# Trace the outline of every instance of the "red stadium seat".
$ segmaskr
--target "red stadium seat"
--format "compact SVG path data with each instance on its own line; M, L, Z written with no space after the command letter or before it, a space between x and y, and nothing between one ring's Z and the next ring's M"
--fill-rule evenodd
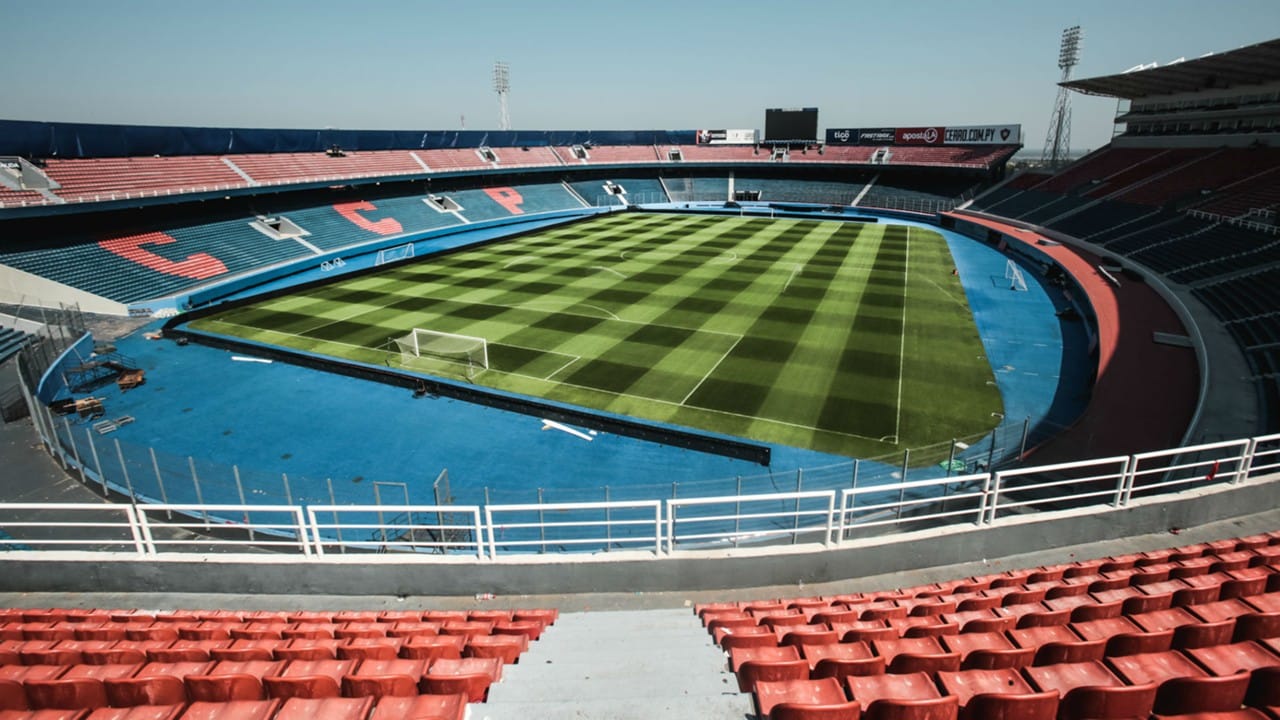
M460 658L466 642L466 637L461 635L443 635L434 637L418 637L408 638L400 649L400 657L411 659L431 660L447 658Z
M936 682L945 694L957 697L962 710L968 705L970 698L976 695L1001 694L1028 695L1035 692L1016 669L1005 668L1001 669L979 669L954 672L940 672L936 674Z
M467 697L459 693L450 695L435 695L429 694L405 697L401 696L388 696L377 699L377 703L369 720L403 720L407 718L429 718L433 720L464 720L467 707Z
M194 702L180 715L180 720L271 720L283 702L278 699L258 701L204 702Z
M1123 632L1106 638L1105 656L1111 656L1128 655L1164 651L1172 648L1176 630L1166 630L1155 632Z
M1280 612L1267 612L1263 613L1250 613L1237 617L1232 642L1241 642L1251 640L1257 640L1280 637Z
M342 683L342 695L350 697L371 696L375 697L416 695L419 691L418 686L426 671L427 661L420 659L402 659L391 660L367 660L360 662L355 672L344 676Z
M1186 653L1211 674L1220 676L1231 675L1241 671L1252 671L1259 668L1280 665L1280 657L1272 653L1264 646L1256 642L1242 642L1229 644L1187 649Z
M464 657L489 658L498 658L506 664L512 664L518 662L519 658L528 648L528 639L523 635L491 635L485 636L470 637L464 649Z
M29 680L24 684L30 705L34 709L89 709L107 706L108 702L102 680L95 678L82 678L43 680Z
M1059 707L1059 720L1119 720L1133 718L1145 718L1152 712L1158 687L1152 684L1133 686L1087 686L1077 687L1069 691L1062 697Z
M0 710L26 710L29 706L26 694L23 685L20 681L8 679L0 679Z
M487 698L489 687L501 679L502 663L498 658L473 658L433 660L420 682L420 691L432 694L448 694L461 693L466 694L470 702L484 702ZM804 668L807 674L807 663L799 661Z
M745 648L757 648L778 647L778 640L776 634L769 632L742 634L736 633L726 634L720 641L720 647L726 651ZM760 628L766 630L768 628Z
M145 665L137 676L104 680L105 691L110 705L118 707L145 705L177 705L184 704L189 700L183 676L178 674L162 674L150 672ZM211 664L192 664L203 669L196 672L207 672Z
M28 679L23 682L32 708L70 709L103 707L108 704L104 681L108 679L132 677L141 669L142 665L75 665L53 679Z
M235 700L260 700L267 699L261 677L246 673L222 673L215 675L189 675L184 680L188 695L193 701L208 702L227 702Z
M858 700L866 710L875 702L885 699L900 699L925 700L942 697L931 676L923 672L911 674L892 674L845 677L845 684L849 691L851 699Z
M1250 682L1250 673L1244 672L1235 675L1216 677L1194 677L1172 678L1160 684L1158 690L1153 711L1158 714L1164 714L1225 711L1238 709L1243 705Z
M739 691L744 693L751 692L755 684L760 681L779 681L809 679L809 667L807 661L798 658L791 660L748 660L740 664L736 669Z
M275 655L278 660L313 660L336 659L338 647L342 641L330 638L311 638L300 637L286 641L285 645L276 646Z
M926 699L902 699L888 698L875 701L866 710L863 716L870 720L956 720L958 716L958 700L954 696Z
M426 622L420 621L406 621L393 623L387 632L387 637L404 638L424 636L435 636L439 634L439 624Z
M1044 643L1037 649L1033 665L1049 665L1061 663L1076 663L1103 660L1107 643L1105 639L1092 640L1054 641Z
M962 710L960 717L964 720L1055 720L1060 700L1056 692L1019 694L991 693L973 695Z
M87 716L86 720L176 720L185 709L185 704L173 704L171 705L141 705L121 708L117 707L108 707L95 709Z
M368 696L355 698L332 697L314 698L292 697L285 702L272 720L367 720L375 700Z
M1176 649L1186 649L1221 645L1230 643L1233 635L1236 622L1234 618L1212 623L1196 623L1180 626L1174 629L1172 647Z
M362 660L367 659L393 659L400 656L403 641L398 638L392 638L384 636L364 636L344 639L338 644L337 651L338 659Z
M286 644L287 641L269 638L262 638L258 639L234 639L228 647L214 648L210 649L210 658L216 661L270 661L275 659L274 652L277 647Z
M353 660L295 660L287 663L278 674L263 676L263 683L268 696L287 699L295 697L312 698L337 697L341 695L342 678L354 671L357 661Z
M778 681L761 681L756 684L753 692L756 711L761 718L771 718L775 707L781 704L795 706L795 709L785 709L782 715L795 717L794 713L807 706L818 706L824 708L811 715L802 715L802 717L825 718L847 717L856 719L860 714L860 706L851 706L839 681L833 678L805 679Z

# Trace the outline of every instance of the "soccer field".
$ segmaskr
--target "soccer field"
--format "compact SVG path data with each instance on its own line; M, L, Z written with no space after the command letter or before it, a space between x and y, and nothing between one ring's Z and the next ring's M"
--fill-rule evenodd
M193 321L191 328L369 363L429 371L450 378L466 371L463 364L406 358L391 340L418 328L485 338L490 368L473 377L476 384L601 410L774 443L863 457L986 431L997 425L1002 403L946 242L937 232L901 224L632 213L613 214L442 256L253 303Z

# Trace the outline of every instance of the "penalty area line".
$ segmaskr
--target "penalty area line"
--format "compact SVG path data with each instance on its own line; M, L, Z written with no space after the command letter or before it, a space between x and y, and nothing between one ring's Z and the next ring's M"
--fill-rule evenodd
M580 360L580 356L572 356L570 360L565 363L543 378L544 381L551 381L552 378L567 368Z
M732 352L744 337L742 335L738 335L736 340L732 344L721 356L711 368L707 371L693 388L682 399L679 404L683 406L688 400L701 386L705 381L722 363Z
M908 224L904 256L902 299L902 311L900 333L899 373L895 411L895 428L893 436L896 440L900 435L900 427L905 360L907 298L909 270L910 236L911 226Z

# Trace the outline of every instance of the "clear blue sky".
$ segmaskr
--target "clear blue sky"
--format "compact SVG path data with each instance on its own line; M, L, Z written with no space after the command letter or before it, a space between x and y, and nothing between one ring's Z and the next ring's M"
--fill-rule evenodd
M5 41L0 116L9 119L168 125L448 129L494 129L500 115L490 76L495 59L511 64L510 112L515 129L647 129L762 128L765 107L818 106L821 127L1022 123L1027 147L1041 147L1055 94L1057 46L1062 28L1079 23L1086 32L1077 77L1120 72L1140 63L1161 62L1257 43L1280 34L1280 0L1080 0L1055 4L1038 0L888 1L793 0L789 2L560 1L308 0L0 0L0 23ZM1072 148L1096 148L1111 136L1114 101L1075 96Z

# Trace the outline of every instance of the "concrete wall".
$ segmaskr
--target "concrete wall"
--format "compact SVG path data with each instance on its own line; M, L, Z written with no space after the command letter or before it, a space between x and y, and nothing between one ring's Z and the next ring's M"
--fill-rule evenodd
M82 311L109 315L126 316L129 310L125 304L107 299L48 279L7 266L0 265L0 302L16 305L55 307L60 303L69 305L78 304Z
M0 592L182 592L195 593L467 596L483 591L503 595L713 590L771 585L810 584L961 564L1081 544L1195 527L1276 507L1280 496L1279 475L1236 486L1225 486L1142 500L1122 509L1101 506L1005 519L981 528L970 525L857 541L835 550L812 545L716 551L683 552L670 559L639 553L510 557L495 561L478 561L473 558L432 556L406 561L384 555L329 557L310 561L297 556L170 555L157 560L102 553L10 553L0 574Z

